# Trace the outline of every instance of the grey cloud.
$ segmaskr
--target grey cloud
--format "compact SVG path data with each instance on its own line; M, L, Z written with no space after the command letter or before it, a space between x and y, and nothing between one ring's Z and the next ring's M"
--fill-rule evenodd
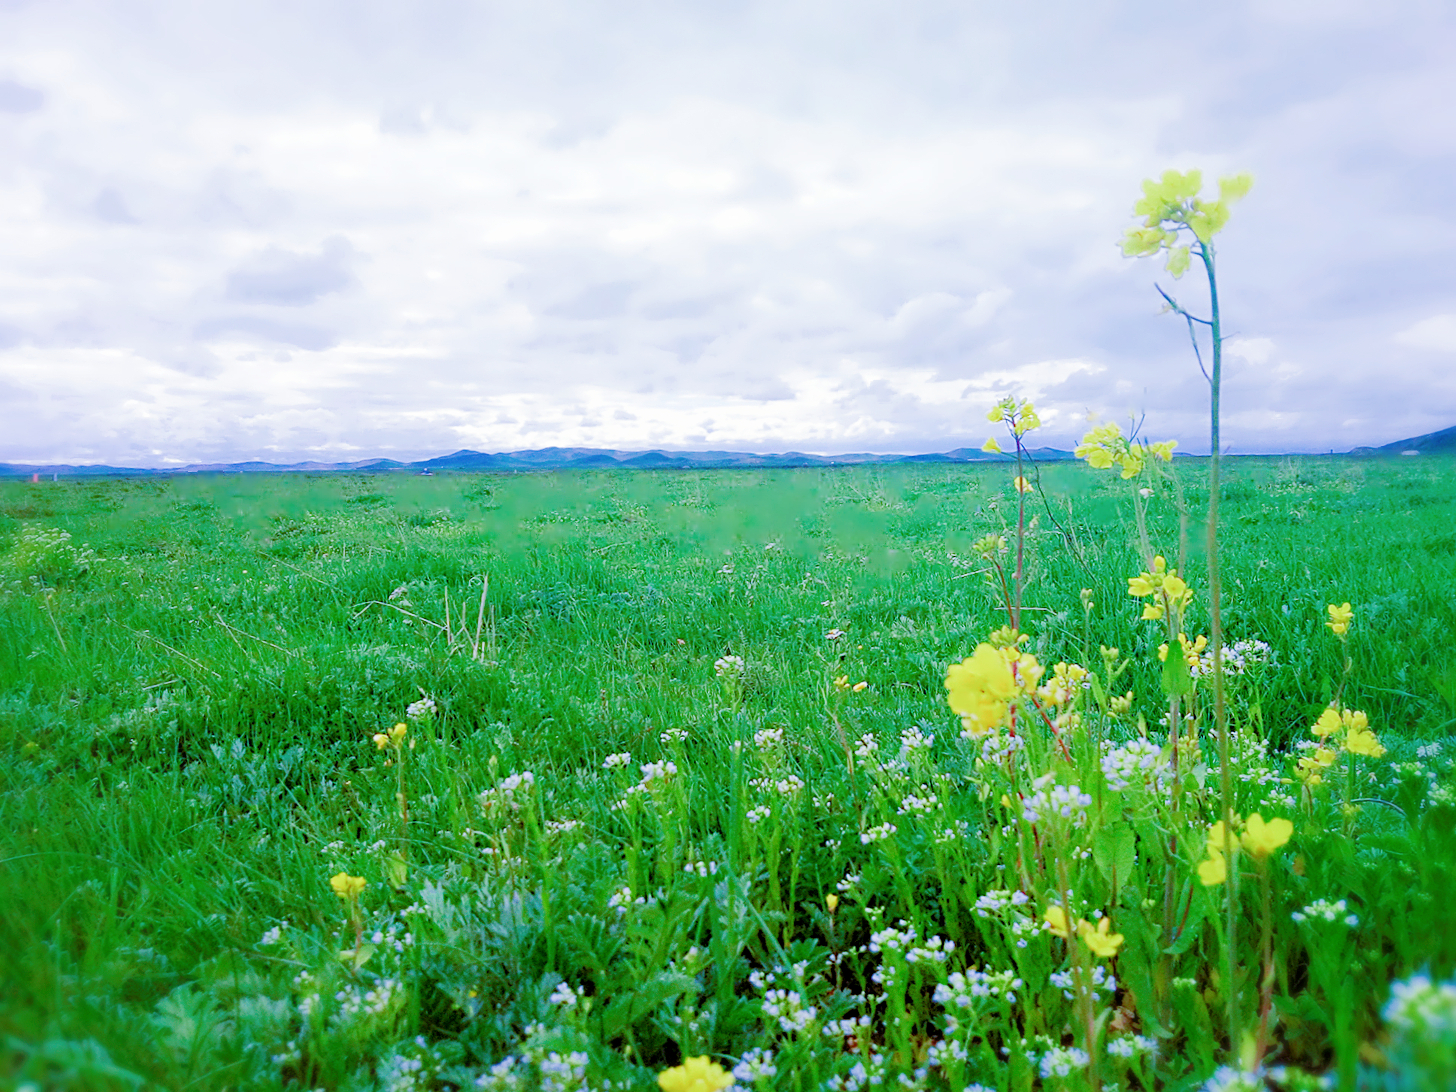
M547 309L547 313L558 317L580 320L599 320L617 317L625 311L636 285L629 281L617 281L590 286L572 298Z
M12 79L0 79L0 112L21 114L39 111L43 106L47 97L43 91L29 87Z
M332 332L312 325L282 322L263 317L247 315L236 315L209 319L199 324L194 331L194 336L201 341L223 340L229 334L242 335L246 338L279 344L290 345L309 351L323 351L338 344L338 336Z
M139 221L130 211L121 195L115 188L107 187L100 191L92 205L93 210L100 219L110 224L135 224Z
M355 250L346 238L336 236L326 240L317 253L300 253L270 247L228 275L226 296L234 301L298 307L314 303L323 296L344 290L354 282L351 266L355 260Z

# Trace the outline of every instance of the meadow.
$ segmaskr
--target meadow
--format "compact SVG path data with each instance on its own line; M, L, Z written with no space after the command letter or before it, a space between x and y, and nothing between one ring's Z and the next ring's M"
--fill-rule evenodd
M1187 660L1158 656L1168 636L1128 585L1148 568L1132 484L1081 462L1045 464L1023 493L1004 464L798 470L487 475L238 476L0 485L0 1032L9 1087L89 1089L739 1089L1440 1088L1456 1073L1456 884L1456 649L1456 467L1450 460L1226 459L1222 518L1223 630L1239 661L1224 674L1241 832L1211 830L1220 773L1202 651L1204 460L1173 460L1191 520L1160 494L1146 500L1146 538L1174 565L1185 542ZM1011 662L1005 694L968 666L997 726L947 705L948 665ZM1027 504L1022 592L1011 591L1020 503ZM1018 633L1006 630L1011 594L1023 597Z

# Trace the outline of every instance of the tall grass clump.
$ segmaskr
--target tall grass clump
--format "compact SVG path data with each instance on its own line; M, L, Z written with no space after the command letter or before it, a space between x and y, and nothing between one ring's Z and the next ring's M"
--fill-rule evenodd
M1449 612L1390 571L1389 556L1403 550L1427 588L1456 576L1447 527L1450 467L1268 461L1218 468L1216 432L1206 486L1163 444L1100 425L1077 446L1082 466L1035 465L1024 440L1041 425L1032 402L1011 396L989 408L991 466L781 474L312 479L6 487L0 544L4 973L0 1012L6 1079L16 1087L326 1089L980 1090L1446 1088L1456 1076L1456 927L1447 911L1456 859ZM1181 174L1147 185L1135 252L1170 249L1175 273L1196 251L1215 290L1211 239L1222 214ZM1425 528L1382 518L1418 507L1433 513ZM1210 535L1201 555L1188 530L1205 512ZM1366 532L1332 544L1332 519Z

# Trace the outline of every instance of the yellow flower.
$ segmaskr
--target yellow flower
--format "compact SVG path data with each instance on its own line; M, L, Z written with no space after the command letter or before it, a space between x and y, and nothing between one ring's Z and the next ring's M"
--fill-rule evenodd
M658 1076L658 1083L663 1092L720 1092L733 1086L734 1082L732 1074L706 1056L685 1058L681 1065L667 1069Z
M1054 666L1052 678L1037 690L1037 695L1049 704L1060 707L1071 703L1076 694L1084 688L1088 673L1086 669L1074 663L1059 662Z
M1258 860L1262 860L1287 843L1293 831L1293 824L1288 819L1278 818L1266 822L1258 812L1248 816L1245 830L1241 837L1242 847Z
M1175 440L1152 443L1150 450L1154 456L1165 462L1171 462L1173 450L1179 443Z
M1071 928L1068 917L1063 907L1059 905L1049 905L1044 914L1044 921L1048 930L1053 934L1063 939L1070 939L1071 933Z
M1334 763L1337 757L1336 753L1326 747L1321 746L1314 752L1313 756L1307 756L1299 759L1296 770L1297 777L1308 786L1312 787L1321 783L1323 771Z
M346 901L352 901L356 899L366 886L366 880L361 877L350 876L343 871L330 878L330 885L337 896Z
M1024 493L1032 491L1033 487L1025 477L1019 476L1014 479L1014 484L1019 493Z
M944 684L948 694L948 702L953 711L962 717L964 727L975 737L995 727L1006 717L1009 703L1018 690L1006 654L989 644L980 643L971 657L948 667Z
M830 893L825 896L826 907L831 915L836 912L839 903L839 895Z
M1327 608L1329 619L1326 624L1331 631L1338 636L1344 636L1353 617L1353 611L1350 603L1346 602L1341 605L1329 604Z
M1384 748L1379 742L1376 735L1367 728L1352 729L1347 733L1344 744L1346 750L1351 753L1376 758L1382 757L1386 753Z
M1078 921L1078 935L1097 958L1112 958L1124 941L1123 934L1110 934L1110 918L1105 916L1099 920L1095 930L1087 920Z
M865 681L860 681L851 688L853 692L860 692L867 688L869 682Z
M382 733L377 733L373 735L372 739L378 750L382 750L389 745L390 741L389 736Z
M987 439L985 443L981 446L981 450L990 453L1003 453L996 438L993 436Z
M1002 421L1004 412L1003 403L998 403L987 413L986 417L989 422L996 423Z
M1197 870L1200 881L1205 886L1214 886L1225 882L1227 875L1227 860L1221 852L1210 851L1209 856L1197 866Z
M1342 719L1339 713L1333 706L1325 709L1311 729L1311 733L1317 737L1323 742L1342 727Z

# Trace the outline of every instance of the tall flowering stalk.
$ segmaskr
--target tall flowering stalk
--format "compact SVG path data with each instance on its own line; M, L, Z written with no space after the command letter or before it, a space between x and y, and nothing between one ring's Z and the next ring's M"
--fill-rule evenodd
M1229 738L1222 665L1221 589L1218 548L1221 443L1220 420L1222 335L1212 238L1227 224L1231 204L1246 195L1252 183L1251 175L1243 174L1220 179L1218 200L1201 200L1202 176L1196 169L1183 174L1169 169L1157 180L1144 180L1142 196L1133 211L1144 218L1142 226L1127 229L1122 245L1125 256L1138 257L1167 252L1166 269L1175 279L1183 276L1195 255L1203 265L1209 289L1209 317L1196 317L1158 286L1167 308L1185 319L1196 358L1210 386L1210 455L1207 542L1214 714L1220 752L1220 784L1225 855L1231 855L1234 817ZM1239 1010L1236 983L1236 916L1237 898L1236 872L1226 886L1227 974L1227 1017L1231 1051L1239 1048ZM1205 368L1197 328L1207 327L1211 346L1211 370Z

